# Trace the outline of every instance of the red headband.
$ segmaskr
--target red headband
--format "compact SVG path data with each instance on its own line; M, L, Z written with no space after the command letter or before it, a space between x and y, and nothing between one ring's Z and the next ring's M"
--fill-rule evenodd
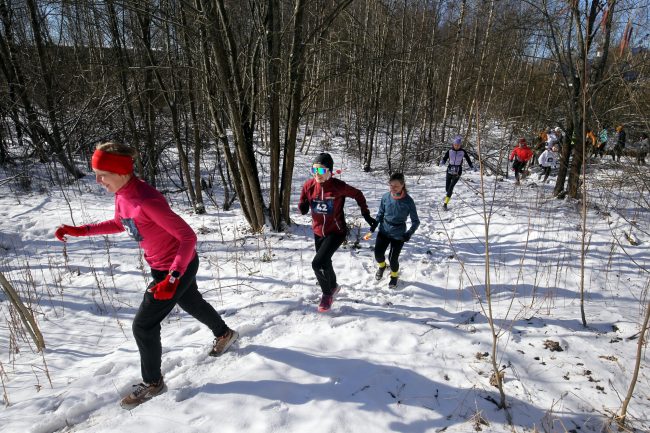
M96 149L92 157L92 168L96 169L124 175L131 174L133 171L133 157L126 155L120 155Z

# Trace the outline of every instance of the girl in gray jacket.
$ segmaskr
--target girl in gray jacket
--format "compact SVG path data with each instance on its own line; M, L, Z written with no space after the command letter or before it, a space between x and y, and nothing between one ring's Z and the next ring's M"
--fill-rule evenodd
M375 259L379 267L376 273L376 280L381 280L387 267L385 253L390 245L389 262L391 271L390 275L389 288L393 288L397 286L399 266L399 256L405 242L408 242L420 223L414 202L407 192L403 173L394 173L389 180L389 192L385 193L382 197L376 219L379 224L379 232L374 248ZM410 229L406 229L406 218L410 218Z

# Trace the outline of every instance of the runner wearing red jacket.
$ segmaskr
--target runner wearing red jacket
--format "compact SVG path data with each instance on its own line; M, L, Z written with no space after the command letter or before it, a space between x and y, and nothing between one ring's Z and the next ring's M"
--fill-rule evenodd
M332 177L333 159L328 153L321 153L314 159L311 170L313 177L305 182L302 188L298 206L301 214L305 215L311 208L312 226L314 235L316 254L312 262L312 267L322 291L322 297L318 308L320 312L328 311L331 307L334 297L340 290L332 264L332 256L340 246L346 238L347 232L344 211L345 198L349 197L355 199L361 210L362 215L373 232L377 225L377 221L371 217L364 195L361 191L347 184L343 181Z
M518 146L514 148L509 158L515 171L516 185L520 185L520 178L525 169L527 162L532 159L533 155L532 150L528 146L525 138L520 138L518 142Z
M179 216L171 210L164 196L159 191L133 175L133 159L136 150L120 143L108 142L97 146L92 158L92 165L97 181L109 192L115 194L115 217L101 223L78 226L60 225L54 235L64 243L67 236L84 236L112 234L126 231L134 240L138 241L151 268L152 281L145 292L132 326L133 333L140 353L142 383L133 386L135 390L121 400L122 407L130 409L164 391L164 383L161 371L161 323L176 304L211 329L215 337L210 356L218 356L225 352L238 337L238 333L227 326L214 308L204 300L197 287L196 278L199 262L195 249L197 238L190 226Z

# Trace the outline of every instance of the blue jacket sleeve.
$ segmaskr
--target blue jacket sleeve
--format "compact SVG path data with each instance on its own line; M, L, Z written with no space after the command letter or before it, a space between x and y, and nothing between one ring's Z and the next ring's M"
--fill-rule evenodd
M408 231L409 235L413 235L419 226L420 225L420 221L417 212L416 207L414 202L411 197L409 202L409 206L410 210L409 216L411 221L411 226Z
M377 222L378 222L380 226L382 224L384 220L385 206L385 196L382 196L379 207L376 217Z

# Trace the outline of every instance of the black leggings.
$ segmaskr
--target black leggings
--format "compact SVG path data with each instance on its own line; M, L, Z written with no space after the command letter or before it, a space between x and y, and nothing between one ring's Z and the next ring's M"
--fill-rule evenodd
M390 266L392 272L398 272L399 268L399 256L404 245L404 241L391 238L379 231L375 245L374 252L377 263L385 262L385 252L390 244L389 260Z
M526 162L520 161L514 161L513 163L513 167L515 171L515 176L516 180L520 180L520 176L525 170L526 166Z
M543 166L538 178L541 179L543 175L544 176L544 180L545 182L548 178L551 172L551 168L550 166L546 167Z
M446 195L447 197L451 197L455 186L459 180L460 179L460 175L454 175L447 173L446 178Z
M132 329L140 354L142 380L149 384L162 378L161 367L162 346L160 333L161 329L160 324L176 304L196 319L210 328L216 337L223 335L229 329L216 310L204 300L198 289L195 278L199 263L198 254L190 263L185 273L180 278L180 283L173 298L169 300L155 300L149 289L166 278L168 271L163 271L151 269L151 274L154 279L149 285L134 319Z
M346 238L346 234L331 234L324 237L314 235L316 254L312 262L312 267L322 291L323 295L331 295L334 290L337 286L336 275L333 268L332 261L332 256L340 246Z

